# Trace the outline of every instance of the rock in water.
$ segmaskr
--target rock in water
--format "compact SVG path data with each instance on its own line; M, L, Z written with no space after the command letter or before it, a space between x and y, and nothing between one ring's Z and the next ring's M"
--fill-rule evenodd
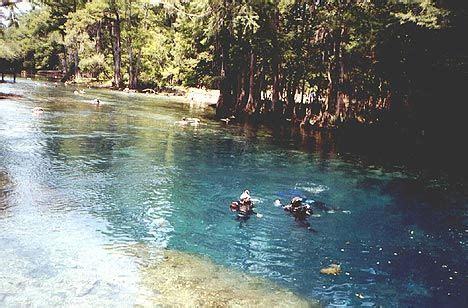
M341 266L337 264L332 264L328 267L324 268L323 267L320 271L321 274L332 275L339 275L341 272Z

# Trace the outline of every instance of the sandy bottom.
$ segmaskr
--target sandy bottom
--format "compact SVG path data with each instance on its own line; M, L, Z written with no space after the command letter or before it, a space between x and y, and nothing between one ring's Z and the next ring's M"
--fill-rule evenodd
M166 250L160 263L143 268L142 281L146 288L155 290L154 304L162 306L202 307L246 307L319 307L318 303L311 302L301 297L264 279L234 271L215 264L205 258L181 252Z

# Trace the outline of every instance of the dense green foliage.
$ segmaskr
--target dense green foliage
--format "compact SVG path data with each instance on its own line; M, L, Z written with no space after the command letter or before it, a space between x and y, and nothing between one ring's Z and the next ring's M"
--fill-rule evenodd
M62 1L44 1L36 8L2 31L0 57L21 59L25 70L53 69L65 71L65 79L85 77L101 80L112 80L114 86L120 88L164 87L176 85L219 88L220 94L217 109L217 116L244 115L286 118L305 126L332 127L352 122L377 123L387 119L410 122L418 129L425 129L425 123L435 120L440 101L457 91L460 81L467 76L467 53L460 43L468 24L467 10L460 1L444 0L397 1L383 0L194 0L136 1L124 0L95 0L89 1L66 0Z

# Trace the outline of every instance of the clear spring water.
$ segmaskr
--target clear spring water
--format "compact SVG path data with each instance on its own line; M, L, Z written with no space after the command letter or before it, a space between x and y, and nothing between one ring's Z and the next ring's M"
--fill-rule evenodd
M0 92L22 95L22 99L0 99L0 185L0 248L0 305L60 305L64 304L121 305L145 304L146 290L138 283L141 264L152 263L151 254L118 253L133 245L144 245L155 249L166 248L205 256L217 264L268 279L303 296L331 306L463 306L467 299L467 251L466 182L451 183L441 179L423 179L401 167L368 165L358 157L342 155L329 148L325 152L318 141L309 152L299 150L300 142L295 137L273 136L268 130L229 125L204 118L199 127L174 125L184 116L202 117L213 110L174 101L168 98L86 89L84 94L72 94L75 88L46 82L21 80L14 84L0 84ZM278 197L285 202L294 195L324 202L336 211L317 210L309 222L317 232L310 232L272 204ZM253 217L245 223L237 222L227 206L246 188L250 189L262 218ZM318 270L338 261L344 270L340 276L322 276ZM90 103L96 96L103 102L99 108ZM32 109L39 106L45 109L44 114L33 114Z

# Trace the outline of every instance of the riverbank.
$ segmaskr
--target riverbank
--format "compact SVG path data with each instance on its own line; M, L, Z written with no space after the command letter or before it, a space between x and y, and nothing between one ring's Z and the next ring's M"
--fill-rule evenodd
M110 81L98 81L88 78L81 78L73 81L68 81L63 84L68 85L75 85L85 87L100 89L106 89L125 92L123 93L143 93L147 95L173 97L176 99L185 100L189 102L203 104L212 105L216 105L219 95L219 90L200 88L177 86L172 86L157 88L151 88L129 89L128 87L121 89L115 89Z
M265 98L255 103L256 107L256 111L252 113L246 111L238 106L234 108L221 120L226 123L235 122L259 124L289 126L295 126L299 127L305 131L320 130L334 130L359 126L364 127L368 126L379 125L382 120L386 115L386 105L379 101L377 110L370 111L365 108L366 102L357 109L353 110L354 116L348 118L344 117L344 113L337 114L319 111L320 107L317 107L318 100L314 103L308 103L308 97L305 101L301 94L296 94L295 99L295 105L292 110L285 101L279 101L274 110L270 99ZM220 94L220 90L178 86L165 86L157 88L147 88L129 89L128 87L116 89L110 80L105 81L92 78L80 77L64 82L65 86L73 86L98 89L106 89L130 94L135 93L141 93L150 96L169 97L180 101L198 104L208 105L216 107ZM343 106L345 112L349 107L349 98L343 102ZM265 97L271 97L271 93L265 93ZM371 100L370 105L374 104ZM324 100L323 96L320 100Z

